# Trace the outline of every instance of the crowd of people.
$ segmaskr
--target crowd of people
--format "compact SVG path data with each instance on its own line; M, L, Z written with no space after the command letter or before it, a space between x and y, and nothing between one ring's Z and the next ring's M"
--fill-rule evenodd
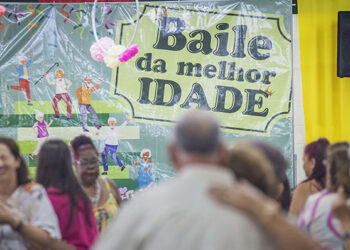
M290 249L306 250L319 249L350 250L350 205L348 201L350 194L350 144L346 142L331 144L324 137L307 145L304 152L304 168L307 179L297 186L292 195L286 172L288 164L278 149L263 141L251 140L240 140L228 144L223 141L218 123L208 112L196 110L186 113L175 125L168 146L168 156L177 173L176 177L139 194L129 201L122 203L117 186L111 179L99 175L99 154L91 138L81 135L73 139L69 146L62 140L52 139L45 142L41 147L37 161L36 180L29 179L28 168L15 141L5 137L0 137L0 249L79 249L112 250L161 249L221 250L228 249Z

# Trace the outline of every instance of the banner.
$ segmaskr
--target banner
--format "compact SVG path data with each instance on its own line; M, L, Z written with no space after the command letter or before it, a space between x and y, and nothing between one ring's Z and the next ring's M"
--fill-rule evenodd
M107 169L108 176L114 179L119 186L136 189L141 167L140 160L146 152L152 161L152 169L147 177L152 183L171 178L176 175L167 158L166 151L167 140L177 117L190 109L199 108L212 112L220 122L227 142L246 137L256 137L266 139L281 149L292 166L293 162L293 133L291 100L292 96L291 19L291 6L289 1L248 1L176 2L143 3L137 15L134 4L99 3L97 7L95 20L99 37L106 36L113 38L117 44L126 46L132 38L137 18L139 23L134 43L139 46L139 53L132 59L113 70L91 58L89 48L94 42L91 20L92 4L6 4L7 12L1 21L0 42L1 134L13 137L19 144L34 173L37 152L43 140L34 130L45 120L47 125L48 138L58 137L68 142L81 133L91 136L101 153L101 173ZM108 134L108 126L120 126L119 143L117 150L105 147ZM292 167L289 172L290 181L294 183ZM123 170L120 165L127 166Z

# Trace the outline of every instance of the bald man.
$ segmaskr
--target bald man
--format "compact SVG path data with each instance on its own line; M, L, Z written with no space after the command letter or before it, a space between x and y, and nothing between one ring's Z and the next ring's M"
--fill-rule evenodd
M216 202L209 196L208 189L214 185L235 183L232 174L225 168L220 166L223 158L224 148L220 135L219 124L208 112L195 110L185 114L175 125L174 132L168 147L168 154L178 174L175 179L152 189L137 196L123 207L115 222L94 249L101 250L121 249L126 250L177 250L181 249L196 250L218 250L247 249L251 250L258 249L265 250L274 248L265 234L254 222L245 215L237 210L230 209Z

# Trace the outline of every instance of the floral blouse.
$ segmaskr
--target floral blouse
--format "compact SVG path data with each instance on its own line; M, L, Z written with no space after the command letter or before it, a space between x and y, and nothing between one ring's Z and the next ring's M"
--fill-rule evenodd
M17 217L25 222L38 227L48 232L52 239L61 239L61 237L58 220L45 190L41 185L33 182L29 183L21 186L19 186L7 201L7 205L12 208L11 210ZM12 229L11 226L4 224L0 225L0 250L18 250L35 249L27 242L23 238L20 234Z

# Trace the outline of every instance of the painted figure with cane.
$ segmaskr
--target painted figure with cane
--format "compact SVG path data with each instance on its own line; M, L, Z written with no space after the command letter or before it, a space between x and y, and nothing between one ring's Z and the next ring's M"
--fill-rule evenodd
M55 71L56 79L50 79L46 72L44 75L45 76L48 83L48 84L52 85L56 85L56 94L52 101L52 105L55 113L55 117L56 119L60 118L60 114L57 105L62 99L66 104L67 106L67 120L71 120L71 116L72 102L68 94L68 90L72 84L73 83L69 80L62 77L64 77L64 73L63 69L59 68Z

